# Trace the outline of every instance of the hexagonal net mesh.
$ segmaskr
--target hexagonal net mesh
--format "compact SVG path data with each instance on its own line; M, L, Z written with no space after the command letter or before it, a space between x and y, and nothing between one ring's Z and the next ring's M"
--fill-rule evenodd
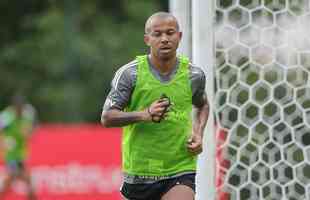
M242 200L247 199L299 199L310 199L310 76L310 0L216 0L216 11L215 46L216 54L215 75L215 100L217 153L216 164L216 178L217 199L223 200L228 199Z

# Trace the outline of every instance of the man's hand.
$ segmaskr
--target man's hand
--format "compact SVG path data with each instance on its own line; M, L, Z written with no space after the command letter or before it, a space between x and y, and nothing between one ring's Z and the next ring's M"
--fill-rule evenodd
M187 147L188 151L194 154L199 154L201 153L203 149L202 148L202 136L198 134L193 133L190 137L187 142Z
M161 120L166 118L168 114L169 110L170 103L169 99L165 98L154 101L148 108L147 111L148 112L150 117L149 120L155 122L160 122Z

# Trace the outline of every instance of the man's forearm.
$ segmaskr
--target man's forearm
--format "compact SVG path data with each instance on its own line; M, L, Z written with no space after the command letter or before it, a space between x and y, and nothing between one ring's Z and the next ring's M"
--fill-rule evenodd
M200 134L202 136L209 116L209 104L207 100L206 100L203 106L195 109L194 120L193 126L194 132Z
M149 115L147 112L147 111L127 112L120 111L120 110L113 109L108 111L103 111L101 118L101 122L104 127L120 127L135 123L139 122L148 121L149 121Z

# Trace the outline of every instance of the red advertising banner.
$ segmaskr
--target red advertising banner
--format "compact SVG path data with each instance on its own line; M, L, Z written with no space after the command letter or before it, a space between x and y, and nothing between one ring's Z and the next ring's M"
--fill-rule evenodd
M42 125L38 127L32 136L30 143L29 159L27 165L31 171L31 176L34 183L37 196L41 200L117 200L121 199L119 193L122 177L120 169L121 161L121 129L105 129L97 125L81 124L83 125ZM25 200L25 186L19 182L15 182L10 191L6 196L4 200ZM5 173L5 168L2 163L0 166L0 188L3 181Z

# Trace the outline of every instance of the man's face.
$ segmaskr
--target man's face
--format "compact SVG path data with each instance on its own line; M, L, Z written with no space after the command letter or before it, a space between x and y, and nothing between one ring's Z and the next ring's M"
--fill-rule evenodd
M151 23L149 27L148 32L145 34L144 39L145 43L149 46L151 50L151 54L161 59L168 59L173 57L176 55L176 51L177 49L182 36L182 34L178 29L177 22L172 18L154 18Z

